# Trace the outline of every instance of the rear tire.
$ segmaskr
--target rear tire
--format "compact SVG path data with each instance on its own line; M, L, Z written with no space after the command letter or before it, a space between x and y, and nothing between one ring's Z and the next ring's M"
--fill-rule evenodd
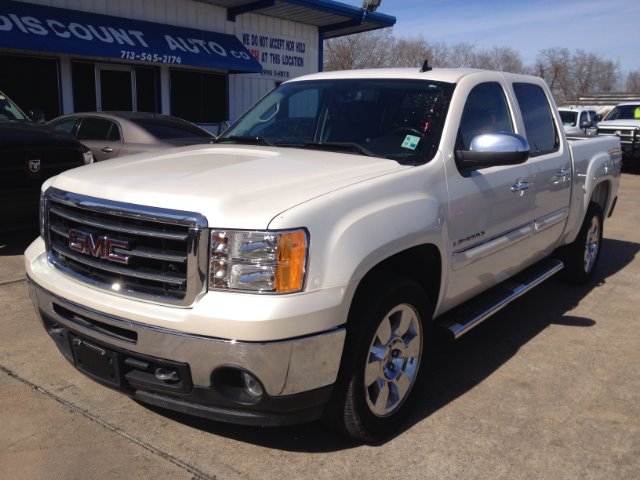
M601 207L595 203L590 203L584 220L578 235L574 242L562 248L562 259L566 265L563 274L563 278L569 282L581 285L587 284L593 277L598 265L602 248L603 226L603 213Z
M347 335L339 374L332 397L325 410L324 420L328 426L351 437L368 442L379 440L401 426L407 414L412 396L425 373L425 366L432 350L432 310L426 294L416 282L397 275L381 275L371 279L360 287L349 315Z

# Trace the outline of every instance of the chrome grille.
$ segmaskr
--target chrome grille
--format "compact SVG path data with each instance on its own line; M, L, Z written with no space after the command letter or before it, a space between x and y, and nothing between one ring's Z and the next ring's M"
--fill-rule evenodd
M206 219L197 213L162 209L99 199L70 193L51 188L45 193L44 206L46 241L49 260L55 267L74 277L115 294L130 296L158 303L183 306L191 305L198 295L205 291L208 247L208 233ZM82 238L84 243L79 243L78 238Z
M600 127L596 130L598 135L609 136L618 136L621 143L633 143L636 138L640 139L640 134L636 133L639 132L634 128L624 127L620 128L608 127Z

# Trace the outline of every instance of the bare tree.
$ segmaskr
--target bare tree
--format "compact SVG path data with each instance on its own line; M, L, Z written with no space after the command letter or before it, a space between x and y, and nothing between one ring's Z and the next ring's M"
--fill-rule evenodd
M496 47L485 49L478 49L475 45L463 42L450 45L440 42L430 41L421 36L410 38L395 38L390 28L327 40L324 46L325 70L333 70L390 67L420 67L427 58L433 67L463 67L489 69L517 73L530 73L545 78L557 102L575 101L580 96L596 92L608 92L616 90L620 83L619 65L596 54L580 50L573 52L561 47L550 48L540 51L535 64L531 66L525 66L519 52L509 47ZM640 91L640 70L626 75L627 91Z
M381 29L354 35L345 36L327 40L324 44L324 69L328 71L333 70L377 68L390 66L394 53L396 40L393 36L391 29Z
M546 49L541 51L534 67L535 74L545 79L555 98L559 102L564 101L572 95L570 88L570 76L569 68L571 57L569 50L565 48L560 48L559 47Z
M626 77L625 88L627 92L634 93L640 93L640 70L636 70L638 71L633 71L628 73Z
M474 54L474 60L471 66L478 68L495 70L516 73L525 73L525 68L519 53L513 49L508 47L494 47L491 49L480 50Z

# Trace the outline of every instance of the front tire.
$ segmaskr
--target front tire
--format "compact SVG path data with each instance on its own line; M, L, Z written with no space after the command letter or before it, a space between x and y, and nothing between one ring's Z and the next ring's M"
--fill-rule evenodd
M431 353L432 336L431 306L425 293L416 282L396 275L383 275L367 281L359 289L349 316L348 332L340 370L332 398L325 411L325 421L329 426L350 437L369 442L378 440L402 425L402 421L407 414L412 395L424 374L426 359Z

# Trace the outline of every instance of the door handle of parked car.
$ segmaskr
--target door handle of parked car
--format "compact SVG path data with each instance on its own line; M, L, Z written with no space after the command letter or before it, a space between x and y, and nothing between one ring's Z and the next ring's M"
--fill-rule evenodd
M112 153L114 151L113 148L109 147L104 147L100 150L105 153Z
M564 178L567 177L570 172L570 169L566 168L562 168L562 169L556 172L556 176L560 178Z
M525 181L520 181L522 182L517 182L516 184L512 185L510 189L514 193L520 192L525 190L529 188L531 185L530 183Z

